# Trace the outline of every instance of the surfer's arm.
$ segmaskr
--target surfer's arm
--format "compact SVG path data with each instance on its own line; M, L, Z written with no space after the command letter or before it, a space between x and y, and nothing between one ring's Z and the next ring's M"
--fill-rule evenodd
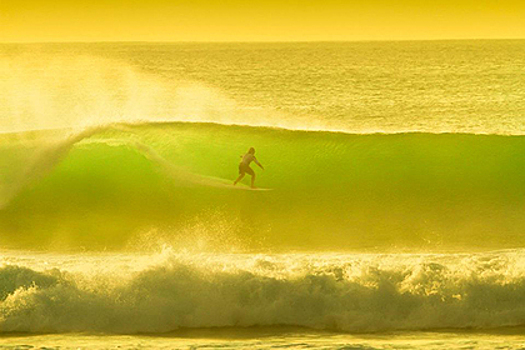
M264 170L264 167L261 165L263 164L261 164L256 160L258 159L254 159L254 161L260 168Z

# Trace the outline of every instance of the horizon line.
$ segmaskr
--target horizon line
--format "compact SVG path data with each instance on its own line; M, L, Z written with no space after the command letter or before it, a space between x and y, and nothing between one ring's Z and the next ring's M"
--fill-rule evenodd
M525 37L519 38L447 38L439 39L435 38L425 39L360 39L338 40L252 40L254 41L245 40L170 40L91 40L39 41L0 41L0 44L85 44L108 43L146 43L169 44L223 44L262 43L340 43L363 42L422 42L467 41L516 41L525 40Z

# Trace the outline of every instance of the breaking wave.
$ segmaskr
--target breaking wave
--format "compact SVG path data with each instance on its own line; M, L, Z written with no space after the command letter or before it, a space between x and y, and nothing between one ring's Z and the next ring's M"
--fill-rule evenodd
M129 272L130 267L120 270L110 267L105 273L95 272L88 259L83 262L86 271L69 271L59 268L36 270L16 264L8 265L0 269L0 328L2 332L59 332L162 333L184 328L271 326L298 326L317 329L351 332L370 332L400 330L459 329L483 329L525 325L525 281L523 277L523 250L479 254L439 255L346 255L315 254L252 255L198 254L180 255L165 252L162 260L135 272ZM76 267L81 264L76 256ZM62 261L67 264L67 256Z
M53 138L50 131L33 132L33 141L7 134L2 137L0 156L2 167L0 226L4 246L23 247L46 247L57 242L70 248L81 246L90 249L124 247L139 234L155 230L173 237L196 221L215 230L218 222L227 223L229 231L253 248L261 244L272 249L344 249L416 247L486 249L518 247L525 243L522 232L525 222L521 213L524 206L525 139L520 136L409 133L405 134L372 134L368 135L304 131L197 123L160 123L162 124L120 125L90 129L65 138ZM238 191L230 183L236 177L238 157L251 146L255 146L260 160L267 170L257 174L257 185L275 190L270 192Z

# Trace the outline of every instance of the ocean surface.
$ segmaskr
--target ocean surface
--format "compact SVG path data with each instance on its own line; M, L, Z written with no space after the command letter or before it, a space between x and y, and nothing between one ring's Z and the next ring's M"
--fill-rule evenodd
M374 349L524 349L525 336L525 40L473 41L309 43L177 43L0 44L0 348L21 349L273 348ZM249 178L233 188L240 156L253 146L265 170L255 168L258 192L248 188Z

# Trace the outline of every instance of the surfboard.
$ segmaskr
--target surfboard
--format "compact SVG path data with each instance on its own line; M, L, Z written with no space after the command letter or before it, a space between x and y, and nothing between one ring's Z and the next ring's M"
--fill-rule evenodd
M233 185L230 180L230 183L227 185L233 189L247 190L250 191L270 191L274 189L268 188L264 188L260 187L252 188L249 186L244 184L238 183L237 185Z
M233 181L221 178L206 176L202 178L204 178L211 183L209 184L212 185L220 185L220 187L224 187L237 190L259 191L270 191L274 189L268 188L264 188L260 187L252 188L250 186L240 183L236 184L238 185L233 185Z
M257 188L252 188L248 186L247 185L248 189L248 190L257 191L271 191L275 189L269 188L261 188L255 187Z

